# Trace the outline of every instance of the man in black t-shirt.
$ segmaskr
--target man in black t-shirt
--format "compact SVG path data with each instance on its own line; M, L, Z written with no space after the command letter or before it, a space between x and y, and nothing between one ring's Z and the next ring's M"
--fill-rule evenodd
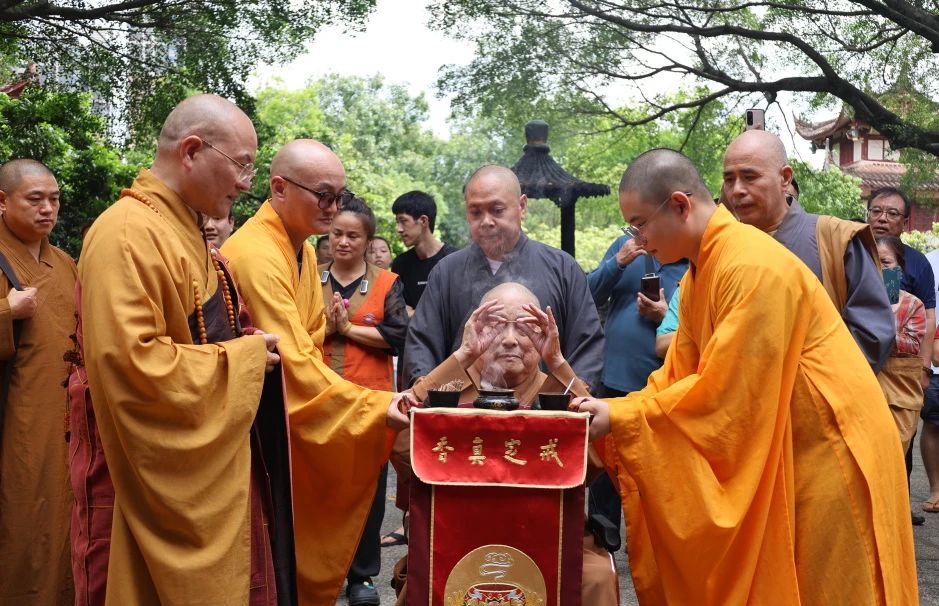
M400 196L393 202L392 211L395 216L397 233L409 250L397 256L392 263L391 270L398 275L404 287L404 296L409 315L413 314L426 285L429 273L438 262L456 249L436 238L433 233L436 215L436 205L432 196L422 191L411 191Z

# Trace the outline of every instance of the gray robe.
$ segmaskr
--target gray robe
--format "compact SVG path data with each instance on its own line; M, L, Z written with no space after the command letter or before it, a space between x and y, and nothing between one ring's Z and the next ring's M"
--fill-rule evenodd
M603 362L604 340L597 312L583 271L571 256L559 250L529 239L523 233L514 249L505 256L503 263L494 276L482 250L475 243L442 259L429 275L427 286L409 325L404 356L406 386L417 378L426 375L459 347L465 322L487 291L504 282L520 282L538 297L542 309L550 304L558 325L562 352L577 376L595 390L599 385Z
M844 258L845 273L847 285L847 298L841 314L849 330L876 374L892 351L896 333L894 315L888 299L880 269L874 263L868 251L860 239L853 238L847 248ZM818 215L807 213L795 199L791 199L790 208L774 237L804 262L821 282L822 272L816 235Z

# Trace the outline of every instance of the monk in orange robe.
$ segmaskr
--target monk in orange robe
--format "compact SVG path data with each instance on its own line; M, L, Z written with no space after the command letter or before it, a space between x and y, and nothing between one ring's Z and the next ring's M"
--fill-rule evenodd
M300 604L315 606L334 604L352 560L372 502L382 464L387 461L395 435L408 424L397 408L400 395L363 388L341 378L322 359L327 320L314 249L307 238L327 232L340 204L353 196L346 189L345 171L339 158L327 147L313 140L299 140L286 144L273 158L271 166L271 197L222 247L256 325L281 336L278 349L282 359L291 435L291 461L294 499L297 572Z
M662 368L651 375L646 388L620 399L577 401L580 410L593 413L592 438L612 434L604 444L607 464L618 468L628 526L631 567L637 593L642 604L917 604L917 581L901 445L876 379L822 285L804 264L765 233L737 222L726 209L717 207L694 166L684 155L671 150L653 150L638 157L622 176L619 205L646 250L666 262L688 257L692 264L681 285L680 326Z
M226 216L234 199L250 187L257 142L249 117L228 101L212 95L198 95L182 101L165 119L152 169L143 169L129 190L97 219L86 237L79 265L84 358L97 426L114 489L113 515L105 603L109 605L289 604L293 587L277 595L272 565L269 510L259 505L270 486L258 487L261 451L252 447L265 375L279 360L272 351L277 337L239 325L237 295L199 230L205 216Z
M7 293L0 303L0 377L10 369L8 391L0 396L0 533L0 603L12 606L40 606L72 603L73 595L69 554L69 523L72 498L68 480L68 456L63 424L66 398L62 384L69 371L62 355L73 346L68 336L75 331L74 306L75 264L67 254L49 243L48 235L56 223L59 209L59 189L55 178L46 166L33 160L13 160L0 167L0 250L24 290L14 290L6 274L0 274L0 292ZM14 325L21 325L18 343L14 345Z

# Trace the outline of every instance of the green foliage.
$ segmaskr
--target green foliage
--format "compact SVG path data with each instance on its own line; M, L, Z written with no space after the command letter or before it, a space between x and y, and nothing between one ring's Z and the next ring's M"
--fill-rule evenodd
M925 254L934 250L939 249L939 223L933 223L931 231L920 231L914 230L901 234L901 240L906 244Z
M327 76L298 91L268 88L257 93L259 130L264 138L258 154L259 173L255 180L251 203L238 206L239 215L249 214L268 195L269 165L271 158L284 143L297 138L315 138L330 146L343 161L347 173L348 187L371 205L378 219L378 234L389 238L396 252L402 252L402 246L394 234L394 219L390 210L392 202L400 194L415 189L426 191L440 201L443 193L435 174L442 144L425 125L428 117L428 106L423 96L411 96L404 85L387 84L378 76L370 78ZM448 205L438 203L438 223L446 216Z
M865 206L861 198L860 179L843 173L834 167L816 171L801 161L791 159L790 164L793 168L795 177L801 189L799 200L805 210L811 213L830 215L845 219L863 219L866 215Z
M851 106L858 116L888 136L896 150L911 146L939 157L939 113L934 110L939 88L933 75L939 65L939 30L935 3L897 3L807 0L795 2L744 3L727 0L700 0L600 2L521 0L438 0L430 5L433 28L476 45L475 57L469 64L445 67L438 83L460 109L510 119L519 112L518 98L534 107L554 104L555 111L593 115L607 114L615 118L614 128L628 128L671 112L720 100L729 107L773 103L781 91L794 91L798 100L812 108ZM693 96L678 104L655 92L672 86L678 78L684 87L695 86ZM623 111L623 104L609 101L626 98L641 111ZM922 92L907 96L913 82Z
M214 92L232 100L252 116L255 101L245 88L246 79L258 64L288 61L303 51L305 43L325 24L343 23L359 27L374 8L376 0L324 0L309 2L210 0L143 1L119 3L89 3L82 0L62 0L58 2L31 2L28 12L16 3L0 3L0 41L14 41L19 61L39 63L47 86L57 86L64 90L90 90L110 105L113 134L128 134L134 142L149 147L169 109L193 91Z
M16 100L0 93L0 161L18 158L32 158L45 163L56 176L61 192L61 205L58 224L49 239L76 257L81 245L81 228L116 199L120 189L130 184L137 170L137 164L126 160L104 140L104 122L91 112L91 95L76 93L60 93L36 87L27 87L22 97Z

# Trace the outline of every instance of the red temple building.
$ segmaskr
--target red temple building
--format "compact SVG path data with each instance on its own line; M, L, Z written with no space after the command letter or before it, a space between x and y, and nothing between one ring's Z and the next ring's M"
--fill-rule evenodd
M852 118L843 110L837 118L815 123L795 118L795 126L799 135L812 143L813 150L821 149L826 151L824 167L836 166L844 173L861 179L860 188L865 199L873 191L882 187L899 187L907 168L899 162L899 152L891 149L888 140L874 128L862 121ZM939 211L935 207L939 202L939 173L935 179L915 187L912 193L916 199L906 229L930 231L934 222L939 221Z

